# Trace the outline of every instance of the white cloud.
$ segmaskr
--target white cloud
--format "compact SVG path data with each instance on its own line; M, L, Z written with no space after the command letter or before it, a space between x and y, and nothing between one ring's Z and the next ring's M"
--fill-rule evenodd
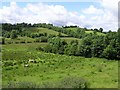
M93 5L90 5L90 7L86 9L83 10L83 13L88 14L96 14L94 15L99 14L103 14L105 12L103 10L95 8Z
M78 25L82 27L93 28L98 28L103 27L105 31L112 30L114 31L117 30L117 22L118 18L116 14L117 14L117 1L119 0L104 0L100 2L102 8L94 7L96 6L91 5L87 8L82 10L82 13L76 12L71 12L67 10L64 6L60 5L48 5L44 3L36 3L28 4L24 7L19 7L15 2L11 2L9 7L5 6L4 5L2 9L0 9L0 17L3 17L2 19L0 18L0 22L16 23L20 22L35 23L53 23L55 25L61 25L59 26L66 25Z
M89 28L98 28L103 27L105 31L110 31L108 30L116 31L118 27L118 0L102 0L100 3L100 6L101 4L102 8L96 8L95 6L91 5L90 4L89 8L83 9L83 12L86 17L86 21L88 21L85 23L89 25Z

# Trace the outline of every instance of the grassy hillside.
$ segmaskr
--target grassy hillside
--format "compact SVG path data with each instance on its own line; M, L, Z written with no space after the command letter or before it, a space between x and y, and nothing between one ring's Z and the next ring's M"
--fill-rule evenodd
M69 31L67 33L70 37L69 38L66 34L61 33L62 35L63 36L67 36L67 37L55 37L51 39L48 36L49 35L51 34L56 36L60 33L58 32L51 29L34 27L27 28L25 27L22 32L19 33L17 38L9 38L1 39L5 41L5 42L6 43L2 45L2 84L3 87L16 88L23 88L28 87L37 88L46 87L44 88L63 87L70 87L68 86L77 87L85 87L84 85L79 83L80 82L87 82L86 85L90 88L117 88L118 86L118 61L109 59L109 60L102 58L95 58L95 57L91 55L91 58L85 57L85 55L91 54L98 55L102 48L99 48L102 45L103 48L104 42L101 41L105 39L103 38L99 38L100 36L98 35L106 35L97 31L97 35L96 35L94 44L89 44L90 43L94 41L90 39L90 35L86 36L85 40L83 39L84 37L80 39L76 38L73 38L76 36L73 35L69 35ZM98 46L98 48L96 52L91 52L91 47L92 49L94 45ZM37 37L30 37L33 35L40 34L42 33L43 34L47 33L47 35L41 35ZM83 40L88 43L88 45L85 44L81 45L82 47L79 46L82 40ZM72 30L76 32L77 28L66 28L68 30ZM110 49L108 47L102 50L107 50L105 55L110 54L106 53L111 49L111 46ZM78 43L74 41L70 44L71 40L78 40L79 44ZM84 31L87 33L95 33L92 31ZM65 40L68 44L60 40L61 39ZM47 39L51 40L51 43L47 42L49 40ZM53 53L57 53L60 52L60 54L53 54ZM43 41L46 37L47 41ZM74 32L71 32L71 34L74 34ZM99 43L102 42L99 46L98 42ZM8 33L11 35L11 32ZM81 57L82 54L84 57ZM80 51L76 53L76 51ZM49 45L46 47L44 46ZM81 52L82 50L83 54ZM45 47L43 48L40 47ZM47 51L44 50L49 50ZM49 52L47 53L44 52ZM70 55L75 55L73 56ZM111 52L110 53L112 55Z
M23 88L24 87L28 85L29 86L33 85L34 87L39 86L39 87L43 84L41 83L46 83L46 86L44 87L51 87L52 83L54 83L54 84L58 82L64 78L68 76L72 77L77 77L84 78L89 83L89 87L94 88L117 88L118 86L118 61L110 61L105 59L93 58L87 58L71 56L62 55L54 54L47 53L41 52L36 51L35 48L36 47L40 45L44 45L44 43L42 44L34 44L28 43L30 44L19 44L13 45L15 44L8 45L4 45L3 48L3 71L3 76L2 74L3 80L2 79L3 85L3 87L19 87L21 84ZM32 59L37 62L34 63L31 63L27 62L31 59ZM24 67L25 64L29 65L28 67ZM19 85L17 85L15 83L19 83ZM13 86L14 84L15 84L15 86Z
M104 33L98 32L97 31L97 35L106 35ZM84 31L89 34L90 33L94 33L94 31Z
M77 30L78 28L66 28L66 30L78 31ZM106 35L104 33L98 32L97 31L97 35ZM89 33L93 33L95 32L90 30L88 31L84 31L89 34ZM79 28L82 30L83 30L83 28Z
M36 33L47 33L48 35L51 34L58 35L58 32L56 31L50 30L52 29L42 28L33 28L35 27L31 28L32 27L28 28L25 28L25 31L23 32ZM61 33L61 35L66 36L68 35Z

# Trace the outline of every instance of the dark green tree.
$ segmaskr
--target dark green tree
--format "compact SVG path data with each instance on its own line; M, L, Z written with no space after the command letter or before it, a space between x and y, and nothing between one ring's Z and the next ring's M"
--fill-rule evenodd
M14 39L18 37L16 31L14 30L13 29L10 36L12 40L13 39Z

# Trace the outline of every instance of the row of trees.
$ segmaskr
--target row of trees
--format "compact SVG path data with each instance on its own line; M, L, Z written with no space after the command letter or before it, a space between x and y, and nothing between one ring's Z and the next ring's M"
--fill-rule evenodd
M30 24L24 23L11 24L7 23L3 23L2 26L2 36L4 37L8 37L9 38L11 33L10 32L14 30L14 32L15 30L17 35L28 36L30 37L31 35L30 33L26 33L24 32L24 28L35 27L41 27L51 29L58 32L66 34L70 37L81 38L87 37L86 36L85 30L86 31L89 29L85 28L80 28L77 26L65 26L61 27L53 26L53 24L48 24L44 23L32 24L34 25ZM91 29L92 31L97 32L103 32L103 29L101 28L99 29ZM78 29L74 31L72 30L68 30L65 28L74 28ZM36 37L36 35L32 35L34 37Z
M69 55L80 56L89 57L87 58L94 57L104 58L111 59L115 59L119 60L120 58L120 49L119 38L118 40L119 34L116 32L112 32L110 33L109 33L105 36L91 35L91 36L89 35L83 39L82 38L82 42L78 42L77 40L74 40L69 43L68 44L65 40L61 40L60 37L54 37L49 39L48 42L49 44L45 47L41 49L41 48L39 49L44 51L47 52L53 53L64 54Z

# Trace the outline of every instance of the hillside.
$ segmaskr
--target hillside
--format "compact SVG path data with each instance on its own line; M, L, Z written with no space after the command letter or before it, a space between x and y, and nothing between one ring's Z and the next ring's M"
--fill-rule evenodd
M60 33L56 31L54 31L51 29L45 28L41 28L31 27L29 28L25 28L24 31L26 33L35 33L33 34L42 33L47 33L48 35L50 34L54 35L52 34L57 35ZM68 36L65 34L61 33L62 36Z
M117 88L118 86L118 62L120 59L120 47L118 37L118 32L106 32L106 34L103 33L101 28L101 33L99 29L89 30L85 28L77 28L73 26L68 26L67 28L54 26L51 24L32 24L34 25L22 23L14 25L10 24L3 24L2 36L1 41L2 48L0 48L0 52L2 52L2 87L5 88L61 88L59 87L66 88Z
M80 28L80 30L85 30L86 33L88 34L92 33L93 35L94 31L93 30L87 29L86 31L84 28ZM78 28L66 28L66 30L71 30L76 32ZM100 32L96 32L98 36L99 35L105 35L105 34Z
M3 54L3 76L2 74L3 80L3 87L9 87L8 83L10 83L15 86L9 86L11 87L21 87L21 84L23 85L22 87L27 87L29 84L29 87L36 87L39 86L40 88L43 82L48 85L43 87L53 87L50 85L53 85L61 80L65 77L71 76L75 77L84 78L89 83L89 87L92 88L117 88L118 86L118 65L117 67L118 61L109 61L105 59L93 58L89 58L70 56L62 55L46 53L42 52L35 51L34 47L36 47L36 44L35 44L31 46L31 44L27 45L26 44L22 45L17 44L17 45L14 46L10 45L4 45L3 48L4 49ZM26 63L31 59L32 59L36 61L36 63ZM28 67L24 67L25 64L29 65ZM28 49L29 45L31 48ZM51 83L52 84L47 84L49 83ZM17 83L19 84L14 84Z

